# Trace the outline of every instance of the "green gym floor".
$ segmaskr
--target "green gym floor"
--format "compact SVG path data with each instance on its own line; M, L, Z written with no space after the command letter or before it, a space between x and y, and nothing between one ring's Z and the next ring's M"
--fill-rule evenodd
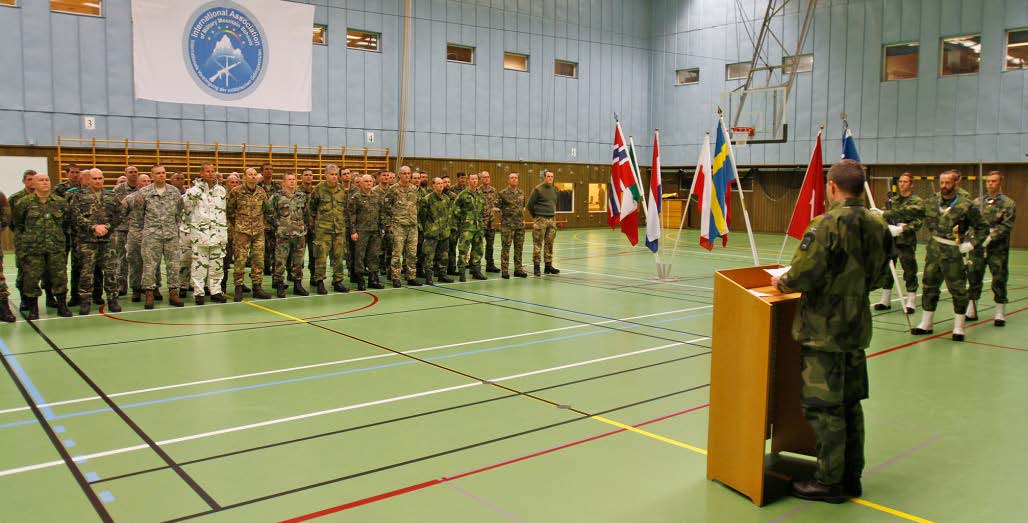
M560 276L507 280L489 273L489 280L416 288L170 308L163 302L152 312L126 300L124 313L44 319L0 326L5 366L0 391L0 520L21 522L113 520L131 522L181 520L250 522L283 520L481 522L490 521L599 522L1024 521L1028 376L1027 251L1012 251L1007 327L993 327L991 294L988 290L964 343L950 342L951 312L948 300L941 303L933 337L911 337L899 306L875 316L875 332L870 351L871 399L866 402L867 454L863 499L834 506L784 498L762 508L722 485L705 479L713 270L752 265L744 234L733 233L730 246L708 253L696 246L696 231L685 231L670 281L656 282L653 256L641 245L633 250L621 234L598 230L561 230L554 253ZM757 235L761 259L768 264L777 258L781 235ZM675 234L667 233L662 243L667 257ZM11 255L5 262L8 281L14 280Z

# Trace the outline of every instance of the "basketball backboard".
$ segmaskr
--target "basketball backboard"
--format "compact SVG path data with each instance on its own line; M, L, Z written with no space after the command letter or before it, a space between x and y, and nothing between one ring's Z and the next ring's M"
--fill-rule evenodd
M725 114L725 120L732 133L732 143L738 145L768 143L786 143L788 138L788 129L785 119L787 103L787 87L783 85L748 89L741 88L721 94L720 105Z

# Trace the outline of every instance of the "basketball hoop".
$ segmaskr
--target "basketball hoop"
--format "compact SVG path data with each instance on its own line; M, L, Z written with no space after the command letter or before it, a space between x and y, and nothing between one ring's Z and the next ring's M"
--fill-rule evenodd
M732 137L733 142L737 145L745 145L750 138L754 136L755 132L755 127L731 127Z

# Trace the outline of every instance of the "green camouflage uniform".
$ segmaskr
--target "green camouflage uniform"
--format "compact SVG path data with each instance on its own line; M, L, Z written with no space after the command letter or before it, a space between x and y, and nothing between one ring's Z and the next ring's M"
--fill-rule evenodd
M128 242L129 222L127 219L122 219L118 226L111 232L111 247L114 251L117 258L116 277L118 284L120 290L128 290L128 274L129 264L127 256L128 248L127 249ZM130 186L127 182L123 182L115 187L113 191L115 197L120 203L127 196L137 191L139 188Z
M873 335L868 293L884 285L884 274L893 245L886 223L865 209L861 198L850 198L832 204L825 214L812 219L791 262L791 268L780 280L780 285L802 293L792 329L793 338L801 344L802 383L801 396L805 416L816 434L818 467L814 478L826 485L839 485L846 479L859 479L864 463L864 436L863 417L860 401L869 397L865 351Z
M483 222L485 207L485 199L479 190L469 188L458 195L454 204L454 219L456 228L459 232L459 240L457 248L457 270L461 271L468 267L473 272L480 271L484 245Z
M180 230L182 218L183 202L181 194L176 187L166 183L163 194L158 193L156 185L150 185L134 193L125 199L129 202L130 208L138 205L142 206L142 230L141 255L142 259L141 286L143 290L152 290L156 288L155 274L159 269L163 257L166 268L166 279L169 289L179 288L181 246L180 241Z
M423 227L423 225L419 219L417 228L419 233L418 238L416 264L417 269L419 272L425 270L424 257L424 245L425 237ZM425 187L417 186L417 203L418 213L420 214L421 201L431 190Z
M893 193L887 201L883 217L889 225L903 225L903 232L898 236L894 238L899 262L903 270L903 277L907 291L912 293L917 291L918 285L917 275L918 271L916 257L917 233L923 225L925 212L923 199L914 194L905 197L897 193ZM883 289L892 289L894 282L890 269L886 269L886 279Z
M219 184L211 186L200 177L196 183L187 190L183 199L185 215L183 223L190 249L189 280L180 281L182 285L188 285L191 280L194 296L204 296L206 287L215 295L221 293L221 285L224 274L224 262L228 239L227 204L227 192L225 187Z
M317 282L326 279L327 261L331 257L333 283L341 283L345 280L344 265L348 250L346 216L347 191L338 182L333 188L323 182L316 186L310 202L310 220L315 230L315 264L312 268L311 280Z
M83 300L89 300L93 291L95 270L98 266L103 279L103 289L109 301L118 297L117 276L118 257L113 248L111 241L111 231L120 224L122 212L121 204L112 191L86 189L75 193L70 202L73 232L77 239L76 244L82 264L80 269L79 286L76 290ZM105 225L109 232L102 236L97 236L93 228L98 225Z
M372 191L366 192L358 191L348 199L347 208L347 228L350 234L357 233L358 237L356 241L354 259L356 264L355 271L358 276L377 276L379 268L378 266L383 227L381 212L382 206L382 201L378 192Z
M274 261L273 282L276 285L284 283L288 266L288 279L297 283L302 280L307 228L309 220L308 202L306 194L298 188L289 193L285 188L272 195L268 203L266 219L275 234L276 249Z
M527 201L526 208L533 217L533 228L532 232L533 246L533 263L539 266L541 259L547 265L552 265L553 249L556 233L556 223L554 218L557 204L556 190L553 184L540 183L534 188Z
M265 228L264 255L264 263L263 268L267 269L266 273L270 274L275 264L277 248L276 247L276 237L275 232L271 225L266 223ZM282 183L274 180L268 181L261 180L258 184L265 192L268 199L278 192L282 190Z
M308 215L307 232L305 236L305 240L307 252L307 260L306 264L310 273L309 276L312 283L314 282L314 273L316 256L315 249L315 229L312 218L312 214L309 210ZM302 183L298 184L298 189L304 193L309 206L312 200L316 184L312 182L309 186Z
M953 229L959 227L961 241L971 241L977 249L988 233L988 227L982 219L979 210L970 199L958 193L952 200L943 200L941 194L935 194L925 202L925 224L931 237L928 244L924 271L922 280L923 286L922 306L925 311L931 312L936 310L940 295L941 285L944 280L952 297L955 314L965 314L969 300L964 257L959 251Z
M12 228L15 260L17 270L16 283L16 289L22 290L23 273L21 257L22 250L19 246L20 235L13 227L13 223L8 222L8 226ZM11 195L8 199L8 206L11 211L12 221L13 219L13 211L18 201L22 199L26 196L31 195L24 188Z
M377 194L383 205L381 210L384 232L380 242L379 257L379 267L383 273L388 273L391 265L392 253L392 239L391 230L387 221L387 207L385 207L385 199L388 192L391 187L387 187L377 184L372 187L372 192Z
M20 259L23 264L22 292L26 298L35 299L41 295L39 284L45 273L49 278L52 292L57 296L64 296L68 291L67 266L66 250L67 246L66 232L71 227L71 213L65 199L51 193L45 201L40 201L39 197L34 194L19 200L12 214L13 231L20 237L19 247L23 252Z
M433 191L426 194L419 202L419 224L421 225L424 238L423 248L424 252L424 269L427 275L434 273L442 274L447 269L449 242L452 226L453 205L451 197L446 194L437 194Z
M989 229L987 246L982 239L983 248L976 248L971 255L972 263L968 270L969 288L969 298L977 302L981 296L986 265L992 275L992 289L994 296L994 302L999 304L1008 303L1007 292L1008 264L1010 241L1010 233L1016 220L1016 209L1015 202L1005 195L999 194L995 197L986 197L983 204L981 197L973 201L973 205L981 210L984 206L983 220Z
M525 196L523 191L519 188L512 189L508 187L498 193L497 198L497 206L500 210L501 216L501 272L509 275L509 265L510 251L513 244L513 254L515 271L524 271L523 255L525 231L524 226L523 210L525 203Z
M385 220L392 243L392 251L390 267L391 271L391 279L396 280L401 279L404 265L406 269L406 280L412 280L416 278L416 266L418 239L418 209L419 193L418 188L413 185L407 185L397 184L390 188L385 195L384 207L386 216Z
M448 246L448 268L449 272L456 272L457 262L457 250L460 239L460 231L454 222L452 225ZM456 184L444 192L451 198L451 202L455 202L458 196L468 188L464 185Z
M498 196L498 190L490 184L480 186L479 190L485 200L485 204L483 220L484 250L484 257L486 266L490 268L495 267L494 244L497 231L496 225L498 223L496 219Z
M233 246L233 280L236 287L242 286L247 259L250 259L250 278L255 290L262 285L265 250L265 230L264 210L267 200L267 195L264 189L258 185L251 189L244 183L231 190L228 195L226 209Z

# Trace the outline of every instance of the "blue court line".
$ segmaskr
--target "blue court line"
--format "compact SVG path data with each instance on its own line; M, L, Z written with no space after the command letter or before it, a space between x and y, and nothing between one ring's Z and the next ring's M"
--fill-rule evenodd
M0 340L0 351L3 355L10 363L16 375L25 387L33 401L38 405L45 405L47 402L33 382L27 373L22 367L5 342L1 337ZM52 420L57 417L49 407L42 407L41 410L46 420ZM33 419L33 423L37 422Z
M327 378L419 363L414 360L406 360L391 363L288 379L183 395L126 404L120 406L123 410L217 395ZM432 361L505 350L549 342L607 333L622 332L603 328L599 330L573 334L479 349L423 359L427 361ZM56 415L53 419L65 419L111 412L109 407ZM654 325L712 315L712 311L633 325L635 327ZM0 429L9 428L37 423L37 420L22 420L0 424Z

